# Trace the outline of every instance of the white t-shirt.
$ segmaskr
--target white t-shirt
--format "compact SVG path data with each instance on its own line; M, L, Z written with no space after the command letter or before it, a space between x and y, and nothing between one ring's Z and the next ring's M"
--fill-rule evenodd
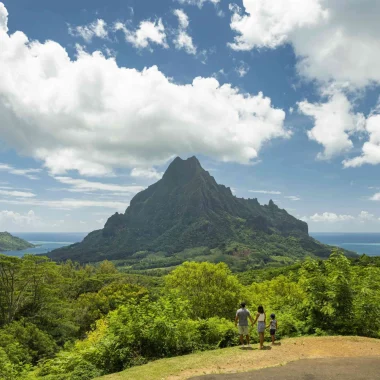
M265 313L260 313L258 318L258 322L264 322L265 320Z

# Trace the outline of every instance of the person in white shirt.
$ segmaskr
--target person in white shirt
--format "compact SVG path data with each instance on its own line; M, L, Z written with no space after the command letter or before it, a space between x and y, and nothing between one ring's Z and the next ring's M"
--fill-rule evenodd
M258 324L257 327L258 331L260 340L260 349L263 349L264 347L264 334L266 326L266 317L263 306L261 304L258 308L258 312L257 312L255 321L252 323L256 323L257 320Z

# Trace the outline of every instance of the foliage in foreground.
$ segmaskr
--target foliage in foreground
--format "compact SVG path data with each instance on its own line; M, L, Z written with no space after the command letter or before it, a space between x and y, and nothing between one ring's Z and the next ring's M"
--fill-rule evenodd
M0 377L9 380L29 379L62 380L91 379L97 376L118 371L159 358L177 356L197 351L237 345L237 335L233 323L234 311L244 299L253 313L259 304L263 304L267 313L276 312L280 336L321 335L357 335L380 338L380 269L375 262L365 257L360 260L351 261L337 250L325 261L309 260L285 270L248 272L238 276L248 285L243 285L224 263L185 263L165 277L163 287L154 287L156 283L141 277L119 273L111 263L105 262L98 267L90 266L82 267L69 263L58 265L43 258L29 257L19 259L0 256L0 274L14 279L13 288L4 281L0 283L0 304L2 312L0 316ZM252 330L252 339L257 342L256 328ZM12 304L11 299L18 300L19 305ZM248 281L251 276L255 281ZM148 288L142 287L143 282Z

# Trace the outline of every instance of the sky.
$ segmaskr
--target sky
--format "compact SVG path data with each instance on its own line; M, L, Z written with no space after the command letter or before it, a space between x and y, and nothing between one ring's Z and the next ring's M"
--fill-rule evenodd
M134 195L159 179L173 158L196 155L205 169L220 183L230 187L237 197L256 198L266 205L270 199L293 215L307 222L311 232L380 232L380 22L380 2L376 0L137 0L68 0L64 2L45 0L0 0L0 229L12 232L88 232L102 227L111 214L125 211Z

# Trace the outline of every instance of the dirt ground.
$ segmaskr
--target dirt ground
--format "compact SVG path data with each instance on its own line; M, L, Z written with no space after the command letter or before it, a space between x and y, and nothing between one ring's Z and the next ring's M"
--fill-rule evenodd
M213 375L208 375L192 378L192 380L254 380L258 379L263 380L357 380L379 380L380 376L380 358L370 357L372 358L335 358L313 359L304 359L281 366L267 368L250 372L235 374Z
M258 350L256 345L249 349L235 348L237 354L227 358L223 358L223 360L214 360L207 365L200 368L185 369L178 375L167 376L167 380L171 380L188 379L193 377L211 374L230 374L249 371L271 367L279 366L305 359L338 358L368 358L375 357L380 358L380 340L356 337L306 337L300 338L288 339L273 346L267 344L266 350ZM316 379L313 377L305 377L301 379ZM235 379L235 377L227 377L227 379ZM380 371L377 379L380 379Z

